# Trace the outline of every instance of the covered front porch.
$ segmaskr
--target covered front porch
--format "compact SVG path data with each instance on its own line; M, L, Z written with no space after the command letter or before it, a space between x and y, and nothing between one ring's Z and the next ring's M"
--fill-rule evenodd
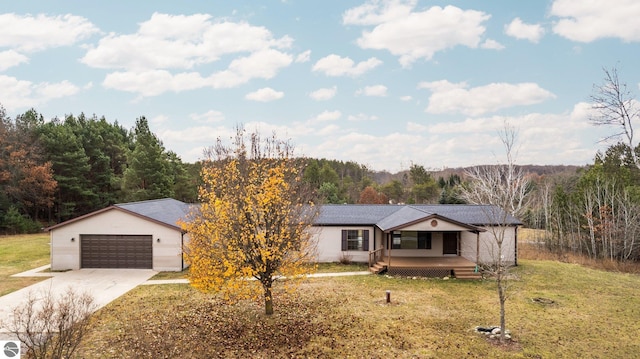
M461 256L420 257L387 256L382 254L382 250L370 251L369 270L376 274L385 272L391 275L410 276L437 277L441 277L452 276L459 279L480 279L483 278L475 263Z

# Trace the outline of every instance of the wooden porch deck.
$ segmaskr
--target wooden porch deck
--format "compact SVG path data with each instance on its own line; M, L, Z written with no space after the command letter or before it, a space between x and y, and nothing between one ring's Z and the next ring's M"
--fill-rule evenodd
M386 271L390 274L397 275L420 276L440 277L443 276L453 276L460 279L482 279L481 273L477 272L475 263L461 256L439 257L399 257L391 256L391 258L385 256L369 269L376 274L381 272Z

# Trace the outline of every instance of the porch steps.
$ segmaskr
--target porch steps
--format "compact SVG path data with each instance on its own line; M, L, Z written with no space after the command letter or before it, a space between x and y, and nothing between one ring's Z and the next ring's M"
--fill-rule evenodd
M369 267L369 271L373 273L374 274L378 274L386 270L387 270L388 265L384 262L378 262Z
M453 273L456 279L482 279L482 275L480 272L476 272L474 267L454 267L453 269Z

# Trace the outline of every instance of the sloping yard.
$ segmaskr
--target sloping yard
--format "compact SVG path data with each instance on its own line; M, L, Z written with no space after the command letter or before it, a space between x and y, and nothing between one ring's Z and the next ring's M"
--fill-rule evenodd
M640 319L640 276L605 272L557 262L523 260L517 270L520 280L514 280L508 305L507 323L514 335L515 343L507 347L496 346L472 330L475 326L498 324L497 300L493 283L434 279L389 278L384 276L369 276L311 279L302 284L297 295L277 293L274 317L265 317L261 306L247 302L227 306L215 296L198 293L186 285L143 286L136 289L94 315L91 331L79 351L81 357L237 357L278 358L282 357L355 358L429 358L478 357L569 358L636 357L640 351L640 330L636 324ZM391 290L391 304L385 304L385 290Z
M39 267L50 263L50 258L49 237L48 233L40 233L40 234L5 236L0 236L0 296L4 295L27 286L46 279L47 278L19 277L11 277L11 275Z

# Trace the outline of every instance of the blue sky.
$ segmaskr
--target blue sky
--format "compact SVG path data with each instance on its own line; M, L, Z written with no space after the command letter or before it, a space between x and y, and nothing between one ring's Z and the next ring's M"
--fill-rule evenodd
M504 151L498 134L506 121L518 131L518 164L587 164L607 144L598 142L616 131L612 128L593 126L588 122L593 84L601 84L604 68L617 67L622 80L636 93L640 86L640 24L640 4L636 0L468 1L353 1L349 0L225 1L128 1L88 2L47 0L3 2L0 8L0 103L12 117L33 107L48 119L73 114L98 115L131 128L139 116L145 116L166 147L190 163L202 157L202 150L219 138L228 139L237 124L285 139L291 139L299 155L357 161L376 170L400 171L415 163L434 169L501 162Z

